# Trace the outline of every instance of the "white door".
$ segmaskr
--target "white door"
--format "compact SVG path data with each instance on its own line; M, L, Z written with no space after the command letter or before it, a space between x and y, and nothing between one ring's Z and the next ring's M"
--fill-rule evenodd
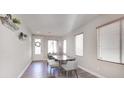
M42 46L41 48L42 42L43 41L39 38L33 38L33 61L40 60L42 60L42 52L41 50Z

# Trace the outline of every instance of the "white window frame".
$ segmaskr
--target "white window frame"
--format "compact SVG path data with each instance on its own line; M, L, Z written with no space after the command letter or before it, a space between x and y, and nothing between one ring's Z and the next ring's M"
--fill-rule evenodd
M75 55L78 56L83 56L83 48L84 42L83 37L84 39L84 34L82 33L75 35ZM79 39L79 37L80 37L80 38ZM81 46L81 47L80 48L80 46Z
M110 62L118 64L124 64L124 17L121 17L121 18L113 20L107 23L103 24L100 26L96 27L97 33L97 59L101 61ZM111 24L115 22L120 22L120 42L119 40L120 44L120 60L121 61L117 62L112 61L104 60L101 58L99 56L100 51L99 50L99 41L100 43L99 36L99 32L98 34L99 28L100 28Z

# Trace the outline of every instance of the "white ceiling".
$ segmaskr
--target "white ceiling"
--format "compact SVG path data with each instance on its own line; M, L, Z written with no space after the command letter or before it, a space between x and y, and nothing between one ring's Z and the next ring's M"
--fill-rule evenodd
M93 14L78 14L80 15L76 14L24 14L22 15L18 15L26 26L31 30L32 34L41 35L47 35L58 36L62 36L73 30L75 28L77 28L82 25L82 26L91 20L97 17L99 15Z

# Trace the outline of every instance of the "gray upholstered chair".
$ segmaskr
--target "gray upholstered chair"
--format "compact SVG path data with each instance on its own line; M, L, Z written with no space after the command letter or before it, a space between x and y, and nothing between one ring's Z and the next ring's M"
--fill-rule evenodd
M75 72L77 78L78 78L77 69L77 62L75 61L68 61L67 64L63 64L62 67L65 72L67 77L69 77L69 74L72 74L72 72Z

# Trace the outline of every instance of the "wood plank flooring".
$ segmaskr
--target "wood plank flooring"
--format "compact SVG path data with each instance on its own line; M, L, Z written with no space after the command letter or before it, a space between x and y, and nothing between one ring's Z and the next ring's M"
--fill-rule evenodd
M33 61L24 73L21 78L66 78L66 76L62 74L61 75L58 69L52 69L52 74L50 74L50 68L51 67L47 66L47 62L45 61L35 61L34 63ZM95 78L97 77L81 69L77 69L79 79L80 78ZM70 78L75 78L77 77L73 74Z

